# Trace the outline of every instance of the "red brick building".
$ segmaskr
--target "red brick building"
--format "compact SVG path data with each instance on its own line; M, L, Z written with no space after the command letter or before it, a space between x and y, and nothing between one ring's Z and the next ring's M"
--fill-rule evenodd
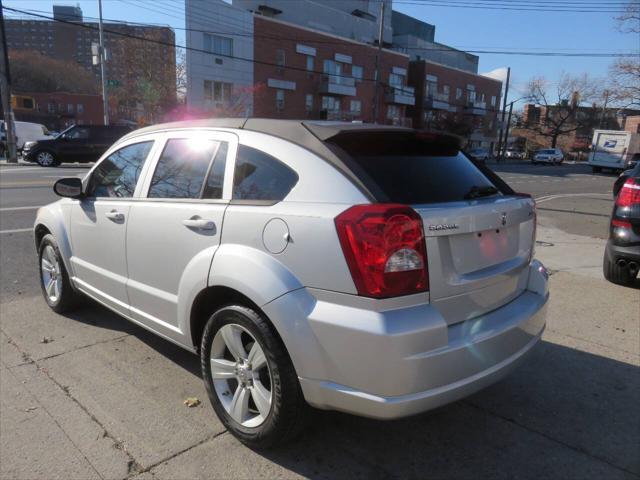
M470 147L483 147L492 151L497 142L498 120L502 83L495 79L422 60L409 62L409 84L415 88L415 106L409 107L408 114L412 118L414 128L438 129L456 133L466 138Z
M38 92L22 92L12 95L12 102L15 114L17 120L44 124L49 130L60 131L74 124L80 124L99 125L103 124L103 108L102 97L98 95L80 94L61 92L42 93Z
M267 86L255 92L252 113L257 117L302 119L359 120L367 122L374 122L374 103L376 96L375 68L378 49L373 46L264 17L254 16L254 83ZM407 124L406 107L414 103L413 89L407 86L409 57L405 54L383 49L380 56L381 85L378 92L378 123Z

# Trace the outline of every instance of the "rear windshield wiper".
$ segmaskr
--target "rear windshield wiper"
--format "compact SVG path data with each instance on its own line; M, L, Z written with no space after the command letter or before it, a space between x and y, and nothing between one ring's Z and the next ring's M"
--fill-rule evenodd
M486 196L490 196L498 193L498 189L493 186L484 186L480 187L474 184L464 196L464 199L473 199Z

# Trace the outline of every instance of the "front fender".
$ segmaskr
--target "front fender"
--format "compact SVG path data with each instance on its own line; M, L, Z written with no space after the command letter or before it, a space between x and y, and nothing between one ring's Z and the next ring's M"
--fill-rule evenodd
M70 261L71 255L71 241L68 227L71 213L72 203L66 200L59 201L42 207L37 212L36 219L34 223L34 232L40 226L45 227L54 237L58 246L65 267L71 278L75 275Z
M261 307L278 297L303 286L295 276L276 257L255 248L234 244L225 244L220 246L214 257L209 274L208 286L223 286L231 288L241 293L250 299L257 305Z

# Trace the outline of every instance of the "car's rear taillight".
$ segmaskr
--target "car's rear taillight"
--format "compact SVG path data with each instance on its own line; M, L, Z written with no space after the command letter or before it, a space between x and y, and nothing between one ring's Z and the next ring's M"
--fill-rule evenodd
M353 206L336 217L335 222L340 243L358 293L363 296L379 298L407 295L428 290L427 258L423 226L421 218L418 213L406 205L392 204L368 204Z
M640 182L632 178L627 179L619 193L615 203L619 207L630 207L640 204Z
M532 218L533 222L532 235L532 243L529 258L530 263L535 254L535 246L537 231L537 205L535 200L531 194L526 193L522 193L516 192L514 196L527 198L531 200L532 204Z

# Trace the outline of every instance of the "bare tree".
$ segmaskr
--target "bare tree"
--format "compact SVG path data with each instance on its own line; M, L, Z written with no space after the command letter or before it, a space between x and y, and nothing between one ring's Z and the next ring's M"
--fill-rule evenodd
M625 106L640 106L640 59L625 58L617 60L610 68L610 89L612 97L618 104Z
M628 3L625 8L625 12L617 18L616 16L617 28L624 33L640 33L640 3L636 0Z
M176 54L176 84L177 100L178 104L186 104L187 80L187 73L186 50L182 48L178 48Z
M551 83L542 77L533 78L529 83L527 89L527 98L529 102L540 106L538 118L533 119L529 118L525 128L533 131L537 134L551 139L551 147L555 148L558 142L559 137L590 128L596 125L598 121L599 110L596 105L603 97L603 92L600 87L600 83L590 78L586 74L579 76L574 76L563 74L553 89Z
M97 93L97 85L93 76L77 64L73 62L51 59L35 51L16 50L9 53L11 73L15 90L26 92L56 92L63 91L73 93L80 93L93 94Z

